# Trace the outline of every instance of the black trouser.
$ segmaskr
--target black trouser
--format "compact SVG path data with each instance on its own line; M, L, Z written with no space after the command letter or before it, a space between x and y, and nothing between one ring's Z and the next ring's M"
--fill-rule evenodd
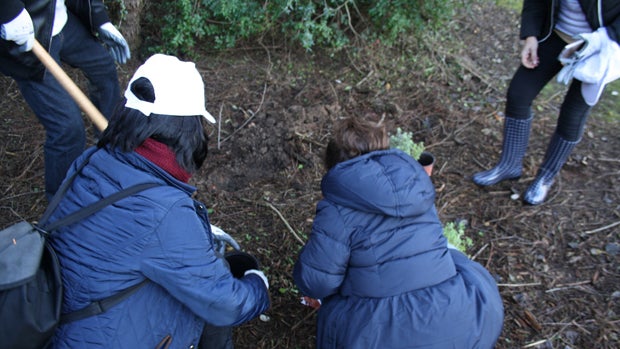
M520 66L513 77L507 92L506 116L518 119L528 119L531 115L531 106L533 101L548 82L563 68L557 57L566 44L557 34L553 33L547 40L539 43L538 54L540 62L538 67L531 69ZM579 80L573 79L562 103L557 124L556 132L567 141L577 141L581 139L586 121L591 108L584 100L581 93L581 84Z
M217 327L206 324L204 328L198 348L199 349L233 349L232 332L233 327Z

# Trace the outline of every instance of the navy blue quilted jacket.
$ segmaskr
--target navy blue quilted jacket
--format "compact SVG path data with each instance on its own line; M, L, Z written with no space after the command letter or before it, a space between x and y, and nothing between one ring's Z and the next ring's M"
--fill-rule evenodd
M190 197L195 188L177 180L137 153L123 153L102 148L95 153L76 179L59 206L51 221L130 186L142 183L157 183L162 184L124 199L99 211L83 221L58 230L51 241L62 265L62 280L65 288L63 313L80 309L92 301L108 297L147 278L151 281L128 298L105 313L61 326L55 334L52 348L154 348L167 334L173 338L170 349L196 347L205 322L218 326L236 325L254 318L269 307L268 293L260 277L252 274L240 279L233 278L225 264L214 252L206 208ZM84 159L83 154L69 171L69 176ZM96 149L89 149L87 155Z
M434 204L435 192L431 181L417 161L398 149L372 152L338 164L325 175L322 181L323 200L319 201L311 234L295 265L293 278L303 294L324 301L318 313L317 334L317 348L441 348L476 349L492 348L501 331L503 319L503 306L495 282L485 269L459 252L448 248Z

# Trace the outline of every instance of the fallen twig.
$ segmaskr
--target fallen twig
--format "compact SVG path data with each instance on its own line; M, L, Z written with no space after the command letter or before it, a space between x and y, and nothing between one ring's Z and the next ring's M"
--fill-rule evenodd
M356 86L360 86L363 83L374 74L374 70L371 70L365 77L358 82L357 81Z
M561 284L556 287L545 291L545 293L550 293L558 291L572 288L588 284L591 284L591 280L584 280L586 281L582 281L566 284Z
M479 254L485 250L489 245L488 243L486 244L479 249L478 252L475 253L471 258L471 260L475 260Z
M289 230L294 236L302 245L306 243L297 235L297 234L284 217L277 208L270 203L266 201L265 200L265 205L266 205L270 208L276 212L276 213L284 223Z
M491 245L489 255L487 259L487 262L485 266L486 269L489 269L490 264L492 260L492 258L494 254L494 245L492 242Z
M526 287L539 286L543 285L539 282L535 282L537 283L529 283L511 284L497 284L498 287Z
M217 143L217 147L218 151L220 149L221 141L221 123L223 107L223 104L221 104L220 107L218 121L218 130Z
M551 341L555 338L569 326L573 323L571 322L572 323L568 323L564 326L558 331L548 338L531 343L521 347L522 348L529 348L537 346L541 344L543 344L549 341Z
M545 343L550 339L544 339L522 346L522 348L529 348L534 347Z
M264 83L264 88L260 103L256 111L254 111L250 117L244 121L244 123L239 127L232 132L229 136L222 140L222 143L226 141L236 134L238 131L242 129L257 115L263 104L264 103L267 85L265 84Z
M315 313L318 309L319 308L315 308L301 320L291 327L290 331L294 331L297 327L303 323Z
M609 229L614 227L618 225L620 225L620 221L618 221L613 223L596 229L587 231L583 233L587 235L592 234Z

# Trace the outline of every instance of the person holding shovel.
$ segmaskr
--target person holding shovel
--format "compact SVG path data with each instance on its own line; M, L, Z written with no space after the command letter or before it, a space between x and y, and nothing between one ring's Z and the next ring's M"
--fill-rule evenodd
M54 336L51 349L199 348L204 349L232 349L232 327L255 318L270 307L268 280L256 263L247 263L243 260L222 258L223 246L235 242L225 232L210 225L206 206L192 198L196 188L188 182L206 161L208 140L206 122L216 123L205 108L204 83L194 63L181 61L173 56L155 54L139 67L128 84L124 99L116 110L96 147L89 148L70 167L67 177L77 174L49 221L53 222L70 213L135 185L153 183L158 185L121 200L98 211L80 222L60 228L50 238L61 264L64 295L62 314L78 311L94 301L106 298L147 280L136 292L103 313L61 324Z
M80 109L70 96L31 51L37 39L58 64L63 62L82 71L88 80L90 99L105 117L109 117L121 97L115 62L126 63L130 56L130 51L124 37L111 23L102 0L24 0L2 0L0 4L0 72L13 78L17 83L22 95L45 129L46 135L44 146L45 176L45 196L50 199L59 187L71 163L84 149L86 141L85 129Z
M522 173L523 159L528 146L531 126L534 118L531 108L533 100L556 74L559 82L570 84L560 108L557 124L548 144L543 160L533 181L525 191L523 197L524 204L539 205L545 201L557 175L582 137L587 119L593 106L597 103L606 84L620 76L620 0L525 0L522 8L520 35L522 40L521 63L510 83L507 94L503 132L502 156L493 168L473 174L472 181L482 187L494 185L505 180L520 178Z
M321 300L317 318L316 348L362 348L366 349L429 348L492 349L501 333L504 315L502 302L495 280L485 268L448 244L434 204L435 191L430 178L419 163L403 151L389 148L389 141L384 126L371 121L348 118L336 124L324 156L327 171L321 182L323 199L318 203L311 233L294 266L293 278L302 295Z

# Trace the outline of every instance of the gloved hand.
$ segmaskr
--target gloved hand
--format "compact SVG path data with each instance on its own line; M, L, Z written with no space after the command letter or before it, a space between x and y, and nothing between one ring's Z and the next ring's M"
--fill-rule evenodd
M269 287L269 283L267 278L263 272L259 270L253 269L249 269L251 270L247 270L244 274L244 276L247 276L249 274L254 274L260 276L263 281L268 291Z
M557 81L560 83L567 85L570 83L574 76L578 61L575 61L565 64L558 74L557 77Z
M577 39L583 40L583 45L574 55L577 60L580 60L600 51L603 43L607 38L607 33L606 28L602 27L597 30L593 32L580 34L575 37Z
M230 235L225 232L220 228L211 224L211 230L214 236L215 250L222 255L224 255L226 248L226 244L228 244L236 250L240 250L240 246Z
M242 278L247 270L254 269L259 269L259 263L257 259L252 255L248 253L241 251L238 250L234 251L225 253L224 258L228 263L230 270L232 274L235 278Z
M581 49L585 42L581 39L566 45L558 57L558 60L563 64L561 65L566 65L575 63L580 60L577 55L577 51Z
M106 21L98 30L99 36L109 49L110 53L117 62L122 64L126 63L131 56L129 47L125 39L112 23Z
M24 8L18 16L9 22L0 26L0 38L10 41L13 41L20 46L19 50L22 52L30 51L32 49L35 39L33 22L28 12Z

